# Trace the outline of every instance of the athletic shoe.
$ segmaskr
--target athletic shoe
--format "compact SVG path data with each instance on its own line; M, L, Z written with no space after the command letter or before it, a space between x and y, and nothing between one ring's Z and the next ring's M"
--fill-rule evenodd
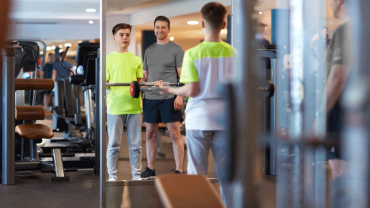
M155 169L153 170L148 167L146 167L144 172L141 173L141 178L144 179L154 178L156 176Z
M132 180L142 180L142 179L140 175L137 175L133 177Z
M171 172L173 172L175 174L182 174L184 173L175 169L172 169Z
M107 180L110 181L108 182L117 181L117 178L113 177L111 177Z

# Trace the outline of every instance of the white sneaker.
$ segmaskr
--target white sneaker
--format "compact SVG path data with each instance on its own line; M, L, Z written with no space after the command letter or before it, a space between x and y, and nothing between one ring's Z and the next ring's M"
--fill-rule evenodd
M134 180L143 180L139 174L138 176L135 176L131 179Z
M111 177L107 180L110 181L108 182L117 181L117 178L113 177Z

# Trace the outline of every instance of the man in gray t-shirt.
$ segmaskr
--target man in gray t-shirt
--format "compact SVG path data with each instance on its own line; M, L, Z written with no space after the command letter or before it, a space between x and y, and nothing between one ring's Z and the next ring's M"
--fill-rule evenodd
M171 41L166 42L168 43L162 44L155 43L146 49L144 58L144 62L143 67L144 73L148 73L147 82L154 82L162 79L163 82L178 83L178 77L179 71L181 70L184 53L182 47L176 44ZM174 97L174 95L162 95L158 92L154 92L147 91L145 94L145 99L154 100L160 100L169 99Z
M149 178L156 175L155 174L154 164L157 151L157 136L159 123L166 123L170 136L173 142L173 147L176 165L175 173L182 173L182 169L184 154L184 146L180 132L180 120L182 120L181 109L183 105L183 97L171 95L162 95L157 92L147 92L144 93L143 108L143 113L146 130L146 134L147 140L146 144L148 165L145 170L141 175L142 178ZM184 53L183 49L178 45L169 40L168 35L170 31L170 22L168 18L163 16L159 16L154 20L155 34L157 38L157 42L152 45L145 50L143 65L143 81L149 82L153 82L161 80L165 82L178 83L180 75Z

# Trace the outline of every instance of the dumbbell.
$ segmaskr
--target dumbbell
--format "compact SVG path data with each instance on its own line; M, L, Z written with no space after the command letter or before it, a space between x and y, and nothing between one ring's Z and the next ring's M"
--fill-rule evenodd
M131 83L107 83L106 85L107 87L118 86L130 86L130 93L133 98L138 98L140 95L140 91L160 91L160 88L158 87L154 87L154 82L138 83L140 82L134 81ZM163 85L166 86L183 86L183 84L177 83L162 82Z

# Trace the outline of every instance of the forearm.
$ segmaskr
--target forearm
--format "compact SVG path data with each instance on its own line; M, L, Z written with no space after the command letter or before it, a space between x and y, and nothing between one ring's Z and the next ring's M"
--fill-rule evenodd
M185 86L178 88L168 88L168 94L174 94L179 96L180 97L195 97L198 93L196 88L196 90L193 88L195 87L190 84L186 84Z
M144 71L143 74L142 82L147 82L148 75L148 71Z
M345 83L344 81L336 79L330 79L327 81L326 88L326 112L328 112L333 108L339 97L344 87Z
M53 82L54 81L55 82L56 81L57 73L54 69L52 75Z

